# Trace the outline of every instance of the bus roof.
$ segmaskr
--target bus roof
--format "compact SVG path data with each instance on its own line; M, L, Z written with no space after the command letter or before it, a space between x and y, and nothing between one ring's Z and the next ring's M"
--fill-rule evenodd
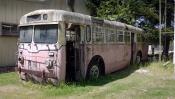
M97 24L102 25L106 27L121 28L119 29L126 30L134 32L143 32L143 30L139 28L119 22L115 21L104 20L99 18L96 18L91 16L78 13L74 12L65 11L63 10L58 10L50 9L48 10L37 10L29 13L23 16L22 17L20 21L20 26L26 25L39 24L45 24L58 23L60 21L69 22L67 23L84 24L88 25Z

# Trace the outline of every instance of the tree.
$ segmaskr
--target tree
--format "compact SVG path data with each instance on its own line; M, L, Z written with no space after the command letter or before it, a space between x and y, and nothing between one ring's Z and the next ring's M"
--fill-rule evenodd
M90 14L93 16L97 16L97 9L100 5L100 3L104 0L86 0L86 5L89 10L90 10Z
M151 43L158 43L158 30L156 27L159 23L159 0L85 0L89 3L87 3L87 6L93 13L90 14L96 17L100 17L105 19L118 21L133 25L134 25L143 29L147 32L146 36L148 40ZM173 19L173 15L174 1L172 0L167 0L167 26L170 30L172 29L171 22ZM162 12L163 14L164 5L165 1L163 0L162 1ZM163 16L162 17L163 19Z

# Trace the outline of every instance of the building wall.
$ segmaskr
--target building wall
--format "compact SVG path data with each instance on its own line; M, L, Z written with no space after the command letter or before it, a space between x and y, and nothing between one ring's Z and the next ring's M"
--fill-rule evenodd
M31 0L33 1L27 0L0 0L0 22L18 23L19 23L19 20L21 16L29 12L40 9L58 9L70 11L70 10L67 5L66 2L66 0L48 0L44 2L37 2L37 0ZM89 13L85 5L85 0L75 0L75 12L83 13L85 14L89 14Z
M58 9L70 11L70 10L66 3L66 0L47 0L44 2L39 2L39 0L0 0L0 22L11 23L13 23L18 24L21 17L22 16L25 14L35 10L42 9ZM16 37L0 36L0 66L14 66L16 61L16 57L15 53L17 52L17 40L18 38ZM89 14L89 13L85 6L85 0L75 0L75 12L83 13L85 14Z
M21 16L31 11L36 10L42 8L46 8L46 5L45 5L41 3L32 2L17 0L0 0L0 13L1 13L0 17L0 21L2 22L15 23L19 23L19 20Z
M16 41L17 43L17 38L15 37L9 37L1 36L0 39L0 66L14 66L16 62L16 57L17 45Z

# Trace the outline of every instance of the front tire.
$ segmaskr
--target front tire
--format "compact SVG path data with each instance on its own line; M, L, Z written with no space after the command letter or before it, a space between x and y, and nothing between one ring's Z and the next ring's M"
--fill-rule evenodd
M28 81L28 79L26 73L22 72L21 73L20 71L19 76L22 81Z
M50 81L52 85L57 86L59 85L58 79L50 78L49 81Z

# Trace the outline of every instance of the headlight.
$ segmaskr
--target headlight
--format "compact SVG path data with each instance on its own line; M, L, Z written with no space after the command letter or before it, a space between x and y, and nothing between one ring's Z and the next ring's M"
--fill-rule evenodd
M22 54L23 54L21 50L19 53L18 59L19 63L23 65L24 63L24 58Z
M49 59L45 61L46 66L49 70L50 69L54 66L54 60L51 60Z
M56 63L54 59L54 52L49 52L48 54L49 58L45 61L46 67L49 69L51 69L54 65Z
M19 57L18 60L23 66L24 63L24 57Z
M54 57L54 52L49 52L49 57Z

